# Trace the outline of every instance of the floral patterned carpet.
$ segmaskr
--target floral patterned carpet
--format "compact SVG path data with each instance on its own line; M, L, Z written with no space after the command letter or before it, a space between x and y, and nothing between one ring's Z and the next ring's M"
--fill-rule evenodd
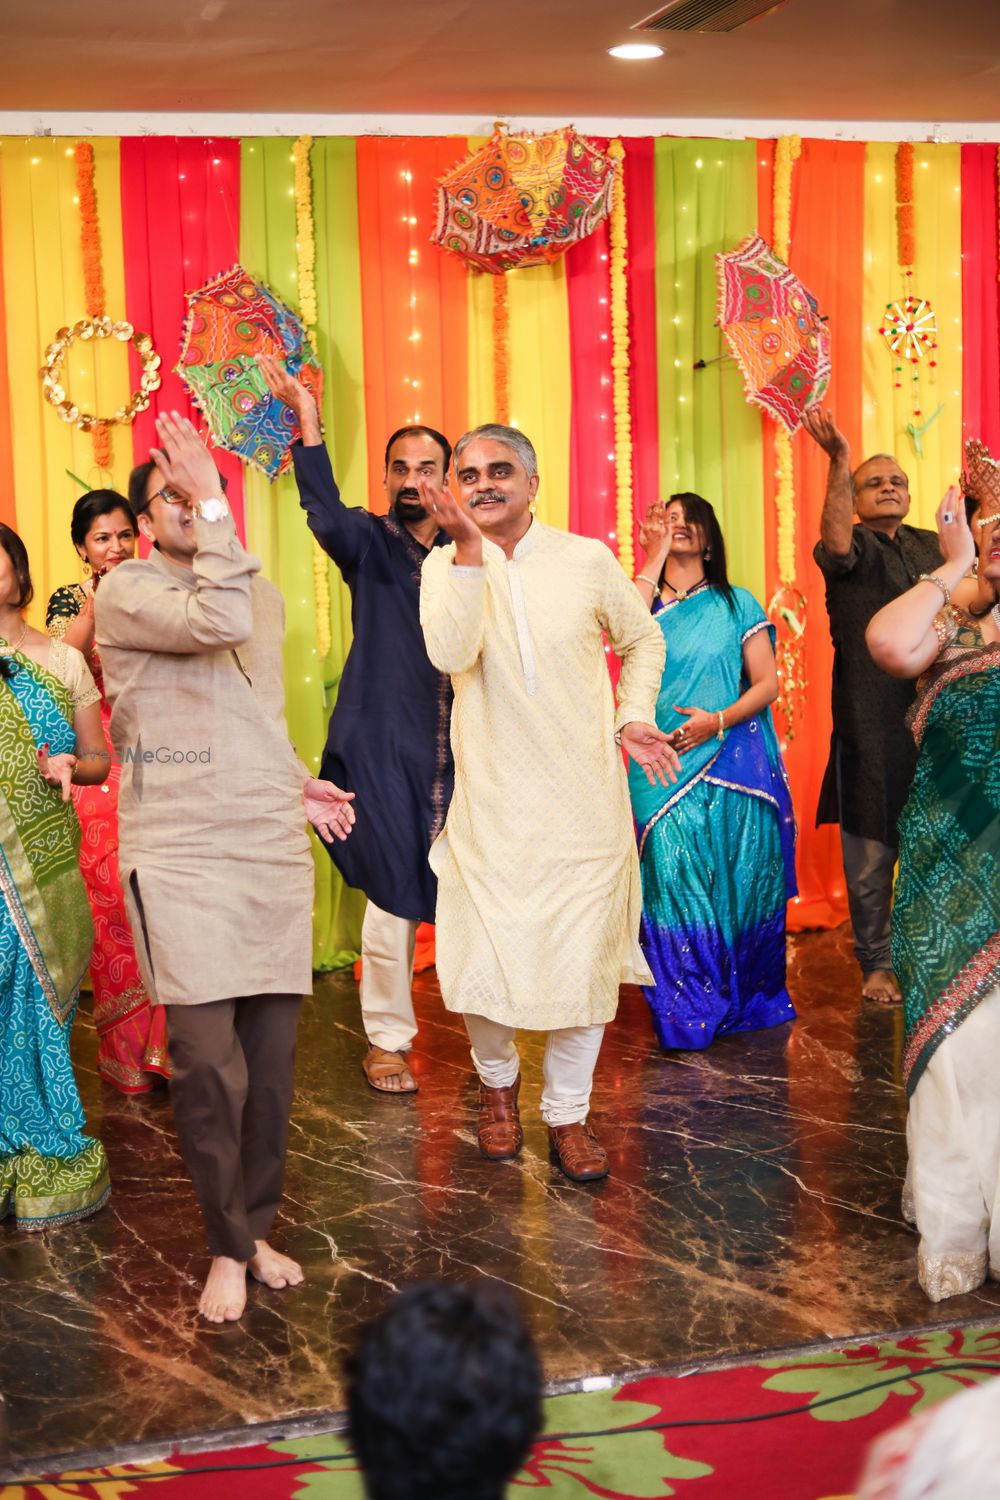
M867 1446L878 1434L968 1385L991 1379L1000 1366L1000 1327L994 1325L925 1332L872 1344L786 1355L703 1373L644 1377L614 1388L557 1396L546 1401L546 1429L509 1491L509 1500L665 1500L850 1500ZM174 1455L160 1463L120 1466L0 1486L0 1500L122 1500L148 1491L163 1500L363 1500L362 1481L344 1438L330 1434L197 1455Z

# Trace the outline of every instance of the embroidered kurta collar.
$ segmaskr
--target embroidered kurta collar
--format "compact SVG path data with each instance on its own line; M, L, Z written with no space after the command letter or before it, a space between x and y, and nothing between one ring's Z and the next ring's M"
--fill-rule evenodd
M497 544L483 537L484 556L493 556L497 561L521 561L537 547L546 528L533 517L529 528L516 544L511 558L508 559L503 549Z

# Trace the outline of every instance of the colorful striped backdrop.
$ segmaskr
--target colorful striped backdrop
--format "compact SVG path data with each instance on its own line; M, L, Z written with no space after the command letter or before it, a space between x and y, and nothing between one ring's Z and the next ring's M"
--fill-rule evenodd
M829 316L835 359L829 399L855 453L894 450L911 476L914 521L931 526L937 500L960 470L962 437L979 436L1000 453L997 148L987 144L917 146L915 290L934 302L940 329L936 385L924 392L925 413L943 405L917 456L905 429L912 410L877 328L886 303L905 291L896 253L894 145L806 140L793 170L790 259ZM338 477L348 502L384 509L382 456L387 432L409 420L424 420L453 436L494 414L492 285L430 244L435 181L475 143L464 138L317 138L312 149L320 352L327 374L324 417ZM701 491L720 510L735 578L766 603L777 585L773 426L744 400L739 374L729 359L694 368L720 354L713 257L753 230L771 234L774 141L656 138L625 141L635 518L656 498L681 488ZM85 313L73 139L5 138L0 141L0 518L16 526L28 546L36 582L35 623L52 588L80 576L67 521L81 481L125 488L130 465L148 455L153 412L114 432L111 474L96 469L90 438L63 423L42 398L39 370L46 343ZM177 358L185 292L237 259L296 305L294 164L288 139L93 139L107 312L152 333L167 370ZM605 226L552 267L518 271L509 277L510 417L534 439L541 462L540 518L617 545L608 236ZM291 480L271 484L223 458L240 527L288 602L287 682L290 729L304 759L316 766L350 635L349 599L331 568L332 648L323 660L317 654L311 546ZM800 825L800 896L790 914L792 927L832 924L846 915L835 831L811 826L828 743L831 654L820 577L811 559L824 489L825 459L805 435L793 440L799 587L807 600L805 716L786 754ZM113 412L139 378L135 357L114 341L72 348L65 379L74 401L97 412ZM316 965L342 965L357 948L361 905L317 851ZM169 374L153 408L187 409L178 378Z

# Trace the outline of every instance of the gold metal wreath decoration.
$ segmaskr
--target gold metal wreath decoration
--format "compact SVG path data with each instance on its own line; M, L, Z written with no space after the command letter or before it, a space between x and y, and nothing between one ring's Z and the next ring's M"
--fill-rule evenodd
M118 424L131 425L137 414L149 407L151 393L159 388L162 382L159 370L161 359L149 334L136 331L129 321L113 321L110 317L83 318L71 327L60 328L44 352L44 364L40 373L45 399L55 407L61 419L85 432ZM142 368L139 389L110 417L103 417L80 409L67 394L62 378L63 367L67 351L76 340L86 341L110 337L132 344L139 356Z

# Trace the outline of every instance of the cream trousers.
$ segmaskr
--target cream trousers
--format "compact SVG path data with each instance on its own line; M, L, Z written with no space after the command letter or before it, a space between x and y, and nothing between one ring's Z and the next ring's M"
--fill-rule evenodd
M922 1288L933 1301L975 1289L990 1271L1000 1276L1000 989L995 987L934 1053L910 1100L907 1122L909 1160L908 1183L920 1238L917 1271Z
M362 925L362 970L360 984L360 1000L364 1029L369 1042L388 1051L406 1051L410 1046L417 1030L412 998L412 986L415 938L418 923L386 912L368 901Z
M587 1120L594 1071L605 1029L602 1024L548 1031L543 1062L542 1118L548 1125L558 1126ZM474 1014L465 1014L464 1019L472 1047L472 1059L480 1080L488 1087L510 1087L520 1072L520 1058L514 1042L515 1029Z

